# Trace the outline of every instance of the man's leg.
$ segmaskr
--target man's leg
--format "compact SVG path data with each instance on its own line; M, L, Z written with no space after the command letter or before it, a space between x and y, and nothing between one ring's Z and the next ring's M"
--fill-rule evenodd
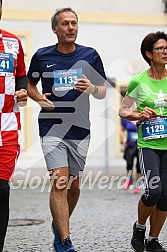
M9 217L9 188L8 181L0 179L0 252L3 251L4 241L7 229Z
M80 195L79 182L79 177L75 177L71 176L69 177L72 178L72 183L70 183L70 185L68 189L67 199L68 199L69 212L69 216L71 216L76 206Z
M4 243L4 241L7 229L9 217L9 201L10 191L9 182L7 182L11 180L11 177L15 167L16 161L19 155L20 151L20 146L18 145L7 145L3 146L0 146L0 172L1 176L0 183L0 252L2 251Z
M69 209L67 197L68 193L68 188L67 190L68 184L69 175L68 168L64 167L60 169L59 168L54 170L52 174L52 178L51 180L52 186L50 194L50 207L53 218L54 221L56 225L56 229L57 229L61 239L62 240L66 239L69 235Z

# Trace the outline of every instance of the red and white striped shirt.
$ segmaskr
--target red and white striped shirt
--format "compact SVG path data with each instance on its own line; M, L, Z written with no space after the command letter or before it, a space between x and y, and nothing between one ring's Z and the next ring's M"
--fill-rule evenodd
M16 82L16 77L26 76L26 70L24 60L24 55L22 47L19 39L14 35L10 33L0 29L0 146L7 145L15 145L20 144L21 136L21 132L20 113L19 108L17 104L16 98L14 97Z

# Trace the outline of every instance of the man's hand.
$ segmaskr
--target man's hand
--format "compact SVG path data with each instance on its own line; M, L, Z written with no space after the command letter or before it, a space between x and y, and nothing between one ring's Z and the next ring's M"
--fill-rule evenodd
M16 91L14 95L17 100L18 105L21 107L26 106L27 102L27 94L26 90L20 90Z
M91 80L88 80L86 76L83 74L81 79L77 79L75 86L78 91L82 92L86 92L88 94L93 94L95 90L95 86L89 81Z
M42 108L46 110L53 110L55 107L53 103L47 98L52 95L50 94L52 93L46 93L42 95L40 101L38 101L38 102L41 107Z

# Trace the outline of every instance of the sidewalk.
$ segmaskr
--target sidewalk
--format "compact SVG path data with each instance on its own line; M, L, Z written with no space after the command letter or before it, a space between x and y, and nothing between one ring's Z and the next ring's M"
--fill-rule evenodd
M78 252L100 252L104 251L113 252L128 252L132 251L130 244L130 241L132 233L132 227L137 215L137 202L142 192L136 196L131 188L127 191L117 189L117 185L115 185L111 188L99 189L96 184L92 189L88 189L88 184L81 189L81 194L80 199L71 219L71 237L75 245ZM49 209L49 198L48 185L44 190L39 187L36 189L12 189L11 192L10 215L10 219L35 219L45 221L42 224L29 226L10 226L10 221L6 238L4 252L26 252L30 251L39 252L49 252L53 251L52 245L53 239L53 235L51 231L51 217ZM160 240L167 250L167 225L166 223L160 236Z

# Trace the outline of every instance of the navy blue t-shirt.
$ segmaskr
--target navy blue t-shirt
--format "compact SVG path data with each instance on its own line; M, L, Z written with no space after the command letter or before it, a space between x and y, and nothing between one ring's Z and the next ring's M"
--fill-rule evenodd
M42 93L49 93L53 94L48 98L55 104L55 109L52 111L41 109L38 120L39 124L39 133L41 137L45 136L46 134L50 136L56 136L61 138L74 139L83 139L90 134L90 128L89 113L90 107L88 94L80 92L74 89L59 91L60 82L64 82L68 79L67 87L73 81L75 80L77 74L79 74L76 78L80 78L83 73L94 85L104 85L106 78L102 62L100 57L96 50L92 48L76 44L76 48L73 52L66 54L62 53L57 50L57 45L53 45L39 49L32 57L27 77L32 83L37 84L40 79L41 81L42 89ZM74 72L73 76L70 72Z

